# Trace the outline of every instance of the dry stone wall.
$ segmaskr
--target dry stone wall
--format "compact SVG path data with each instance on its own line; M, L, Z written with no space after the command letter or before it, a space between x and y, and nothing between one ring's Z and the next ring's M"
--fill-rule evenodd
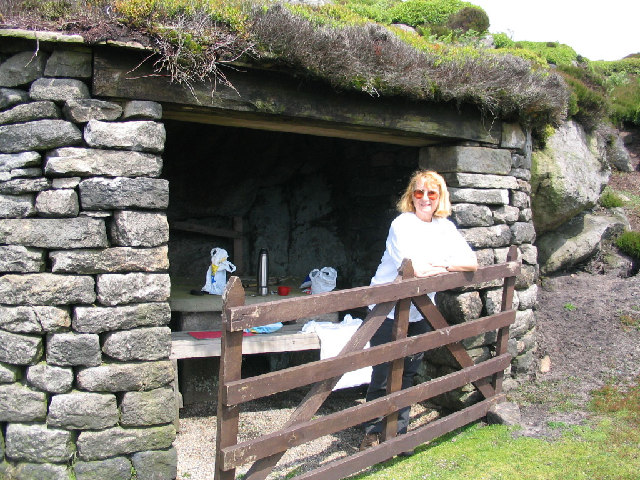
M170 360L168 246L169 230L165 212L168 205L168 182L160 178L165 135L159 103L135 101L119 104L90 97L91 51L42 50L0 53L0 447L0 478L39 479L132 479L173 479L176 475L175 427L174 372Z
M517 310L515 323L510 330L509 352L514 358L504 383L505 390L515 386L517 377L524 378L534 368L536 343L534 310L537 303L537 282L538 274L537 249L533 244L536 238L530 201L531 187L531 139L518 125L503 124L500 148L472 143L462 145L425 147L420 152L420 166L438 171L444 176L450 189L452 208L452 218L476 253L480 266L505 262L509 245L517 245L522 259L522 270L516 281L513 308ZM439 308L451 323L460 323L498 312L501 308L502 282L490 282L459 290L439 293L436 299ZM454 371L458 364L445 349L433 353L424 365L423 378L428 379ZM495 353L496 334L492 333L464 341L465 346L475 361L487 360ZM476 403L481 395L471 385L438 400L452 409Z

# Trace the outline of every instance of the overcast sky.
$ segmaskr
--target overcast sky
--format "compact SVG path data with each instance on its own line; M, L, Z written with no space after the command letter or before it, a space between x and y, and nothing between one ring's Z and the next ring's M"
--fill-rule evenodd
M640 52L640 0L611 0L599 1L577 0L468 0L473 4L480 6L487 12L491 24L489 29L491 33L505 32L514 40L545 41L557 41L570 46L579 54L591 60L617 60L629 54Z

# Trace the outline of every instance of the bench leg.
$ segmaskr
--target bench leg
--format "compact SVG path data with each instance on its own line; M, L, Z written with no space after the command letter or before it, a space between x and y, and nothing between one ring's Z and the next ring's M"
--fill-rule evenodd
M179 412L183 405L182 395L179 390L178 365L177 359L171 359L172 364L174 369L174 378L173 385L174 383L175 406L175 418L174 423L177 433L180 429L179 420Z

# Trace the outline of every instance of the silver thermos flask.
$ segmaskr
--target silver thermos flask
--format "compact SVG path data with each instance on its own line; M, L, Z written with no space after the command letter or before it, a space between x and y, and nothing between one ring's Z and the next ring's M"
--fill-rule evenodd
M261 296L265 296L269 294L268 287L268 252L266 248L262 248L259 253L258 263L257 284L257 294Z

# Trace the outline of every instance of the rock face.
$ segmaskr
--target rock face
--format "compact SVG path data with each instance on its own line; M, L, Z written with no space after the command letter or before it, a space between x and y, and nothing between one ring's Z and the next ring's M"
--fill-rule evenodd
M570 267L586 260L594 255L602 246L603 241L621 233L629 227L629 222L623 212L614 212L606 215L597 215L590 213L584 213L577 216L553 232L548 233L537 241L541 273L547 274L552 273L561 269Z
M130 479L134 467L138 478L171 479L176 477L175 422L174 369L168 358L171 351L168 260L169 227L165 210L168 203L168 181L160 179L165 133L161 122L162 106L153 102L116 103L90 98L93 54L88 48L52 49L52 44L34 51L6 53L0 41L0 427L0 477L32 479Z
M548 141L545 149L532 154L532 206L534 223L538 234L553 230L583 211L595 205L610 176L610 169L599 152L596 139L585 134L581 126L571 121L562 125Z

